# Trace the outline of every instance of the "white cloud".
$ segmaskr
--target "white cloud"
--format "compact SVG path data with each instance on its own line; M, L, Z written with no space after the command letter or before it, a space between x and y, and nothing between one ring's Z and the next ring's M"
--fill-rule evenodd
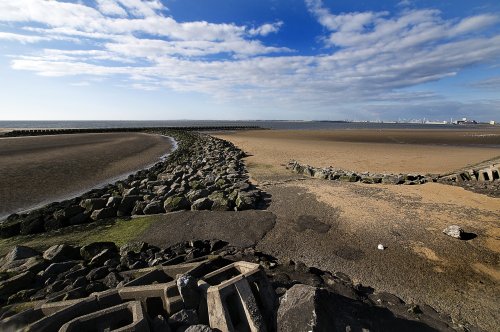
M50 38L46 37L30 35L19 34L13 33L4 32L0 32L0 40L4 40L21 42L22 43L34 43L46 40L50 40Z
M96 0L97 5L100 12L104 14L118 16L127 16L127 13L124 8L120 6L120 5L117 1L113 0Z
M178 22L172 17L164 16L167 10L159 1L119 0L97 2L96 8L79 4L56 1L19 0L15 2L0 0L0 22L11 22L30 35L0 33L0 38L29 43L56 38L73 38L86 46L76 43L60 48L44 49L37 53L14 55L11 64L13 69L32 71L43 76L76 76L108 78L117 76L127 87L145 90L165 89L205 93L221 101L244 101L253 105L280 108L329 109L333 107L346 108L364 103L407 103L418 100L437 100L442 97L428 91L408 92L406 88L456 75L467 66L495 62L500 58L500 35L482 35L481 30L499 21L497 16L491 15L478 15L458 20L444 19L439 11L430 9L406 10L391 16L388 12L362 12L333 14L318 0L306 0L308 8L326 30L323 41L327 47L322 55L302 56L285 47L267 45L258 39L287 27L280 21L253 27L231 23L213 23L202 21Z
M249 34L252 35L257 35L266 36L272 33L277 33L280 29L282 27L283 23L282 21L277 21L279 22L264 24L256 28L253 28L249 30Z

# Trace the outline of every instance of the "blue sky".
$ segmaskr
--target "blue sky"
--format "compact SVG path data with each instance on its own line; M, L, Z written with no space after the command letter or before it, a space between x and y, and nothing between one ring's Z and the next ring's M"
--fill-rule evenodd
M270 119L341 120L389 120L426 118L433 120L467 117L482 120L500 120L500 2L496 0L405 0L401 1L293 0L75 0L0 0L0 120L71 120Z

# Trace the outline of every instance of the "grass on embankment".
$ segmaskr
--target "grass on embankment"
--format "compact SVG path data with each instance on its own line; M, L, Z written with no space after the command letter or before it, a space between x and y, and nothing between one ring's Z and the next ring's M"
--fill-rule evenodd
M0 239L0 255L4 255L10 251L14 245L22 245L34 248L40 250L44 250L49 247L56 244L69 244L81 246L92 242L107 241L115 242L119 246L134 240L154 222L155 218L148 217L140 217L129 219L118 219L114 221L108 221L106 222L100 221L92 223L64 228L57 231L48 232L40 234L29 235L12 237L13 238Z

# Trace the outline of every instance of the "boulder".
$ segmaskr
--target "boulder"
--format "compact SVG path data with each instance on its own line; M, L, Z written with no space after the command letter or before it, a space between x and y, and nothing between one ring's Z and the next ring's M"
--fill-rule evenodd
M118 208L117 215L120 216L126 216L130 215L135 206L136 202L142 200L142 196L138 195L128 195L130 196L123 197L120 204Z
M138 189L134 187L129 189L124 190L123 195L124 197L131 196L139 195L140 193L139 189Z
M54 219L58 220L67 220L72 217L77 215L85 210L84 208L78 205L71 205L71 206L58 210L53 213Z
M166 212L176 211L189 209L190 205L189 201L183 196L173 196L167 198L164 203L164 208Z
M198 324L199 322L198 316L196 310L192 309L186 310L188 309L183 309L178 312L169 317L168 324L175 328L185 325L189 326Z
M179 293L184 303L186 309L198 309L200 302L200 294L197 283L197 279L189 274L179 275L176 282Z
M3 221L0 225L0 237L3 238L7 238L19 235L21 227L21 222L18 218L13 220L7 220Z
M82 224L88 221L89 221L89 213L83 212L74 216L69 219L69 225L75 225Z
M246 192L240 192L237 197L235 203L238 210L244 210L251 209L255 208L256 204L256 198L250 194Z
M59 245L55 245L45 250L43 254L43 258L49 261L54 262L59 262L71 260L77 260L81 259L79 248L64 244Z
M29 247L18 245L17 244L1 261L3 264L11 262L17 260L24 259L41 255L41 253Z
M35 234L43 232L45 229L44 227L45 221L42 215L36 214L28 214L26 217L21 219L20 228L20 234L23 235Z
M141 201L137 201L135 204L134 208L132 210L131 214L134 215L142 215L144 214L143 211L147 204L147 202Z
M23 262L22 264L15 267L9 268L7 270L7 266L5 266L1 269L4 270L10 273L19 273L27 271L29 271L35 274L45 269L48 265L48 263L42 258L38 256L34 256L29 258L18 261L13 261L16 262Z
M119 260L119 256L116 250L105 249L99 253L92 258L89 263L89 265L94 266L99 266L104 265L105 262L112 259Z
M285 295L281 297L280 304L277 315L277 331L336 331L334 320L335 314L331 311L331 307L324 297L326 291L311 286L300 284L296 284L286 291Z
M34 275L31 271L27 271L20 274L18 274L6 280L0 282L0 297L5 299L9 296L21 290L25 289L29 289L34 279Z
M121 246L119 252L120 250L120 255L124 256L125 255L130 252L137 253L144 251L148 248L148 244L144 242L131 242Z
M98 267L93 269L86 275L86 279L90 281L92 281L105 278L109 273L109 271L107 267L101 266L103 267Z
M196 189L198 190L194 190L190 191L187 195L187 198L192 202L196 201L198 199L205 197L207 197L209 194L208 190L204 189Z
M457 225L453 225L449 226L443 230L443 233L451 237L458 239L462 239L464 235L464 231Z
M98 210L94 210L91 215L91 219L96 220L108 219L111 218L116 217L117 214L116 209L110 207L106 207Z
M206 198L201 198L193 202L191 206L191 210L210 210L213 204L213 201L208 198L204 197Z
M79 264L79 262L77 261L67 261L65 262L53 263L48 266L42 273L42 277L47 278L51 276L55 276L60 274L69 270L73 267Z
M91 199L86 199L81 201L80 204L81 207L85 208L86 211L92 211L102 209L106 207L107 202L108 198L89 198Z
M144 208L143 213L147 215L152 214L158 214L166 212L161 201L155 201L150 203Z
M231 206L231 202L226 198L222 192L214 192L207 197L214 202L213 203L211 209L211 210L216 211L226 211L230 210Z
M117 248L114 242L95 242L84 246L80 248L80 253L81 257L85 260L91 260L92 258L100 253L106 249L110 250L112 252L116 252Z

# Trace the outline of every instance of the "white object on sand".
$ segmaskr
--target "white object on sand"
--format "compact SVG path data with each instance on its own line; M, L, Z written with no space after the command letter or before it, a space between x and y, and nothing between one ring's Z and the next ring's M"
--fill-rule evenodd
M379 251L380 250L384 250L385 249L384 245L380 244L378 246Z

